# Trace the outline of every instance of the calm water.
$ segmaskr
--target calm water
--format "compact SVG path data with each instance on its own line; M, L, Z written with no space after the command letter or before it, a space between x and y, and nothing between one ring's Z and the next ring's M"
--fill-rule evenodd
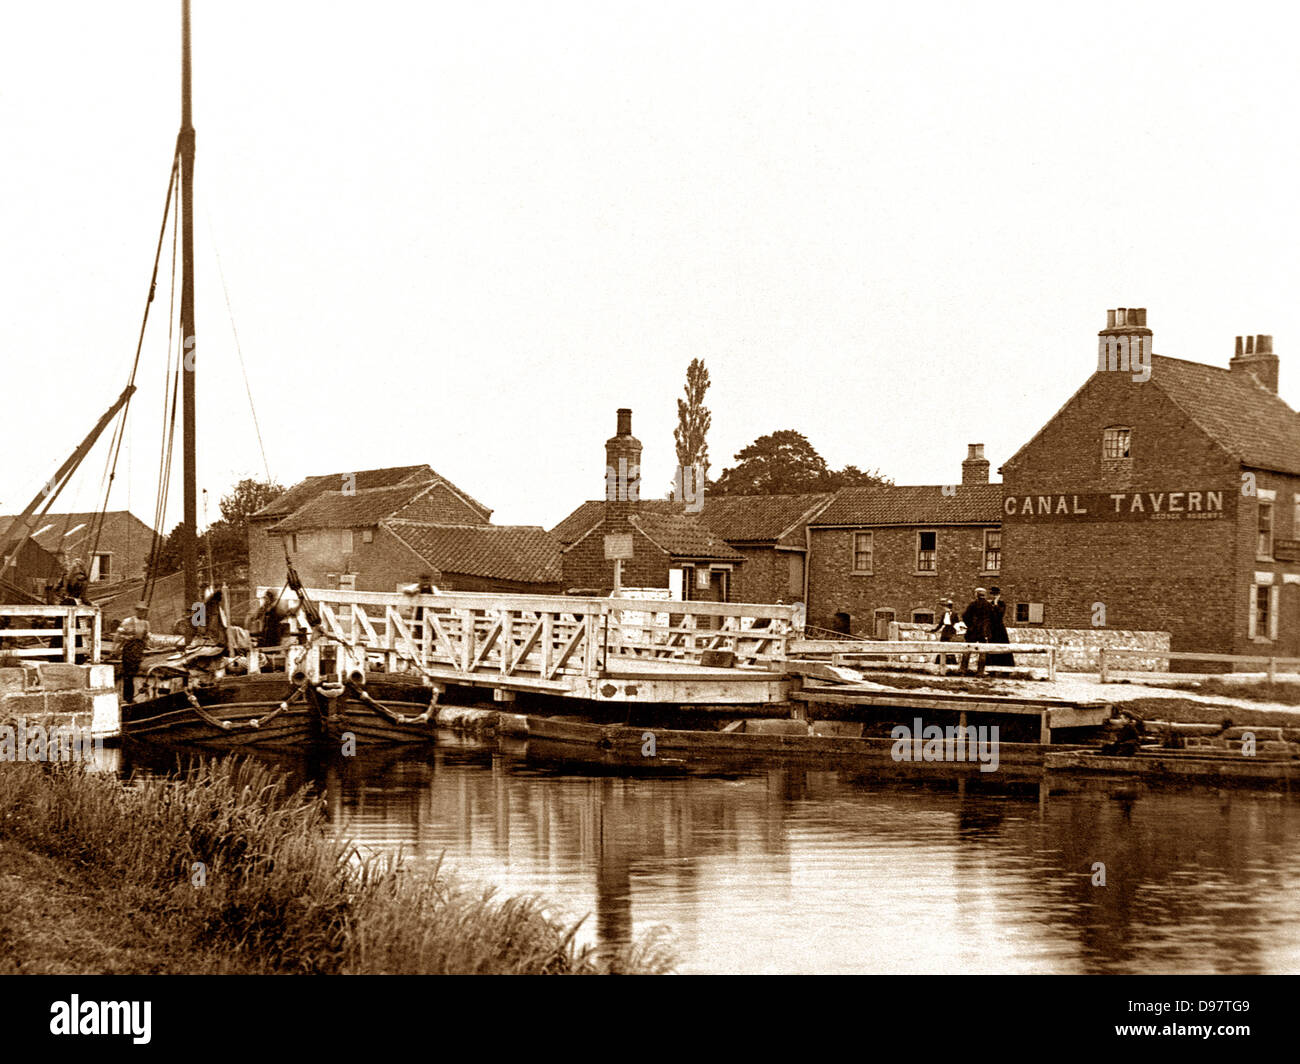
M1300 799L1238 791L1135 792L1112 786L1062 791L1031 781L1015 784L974 775L964 781L881 780L875 771L838 771L789 765L629 775L564 759L564 748L484 744L443 733L438 748L417 760L405 755L291 767L324 788L335 829L368 851L402 852L414 863L444 861L468 879L546 898L557 915L583 922L583 937L598 944L619 944L659 926L666 928L682 972L883 973L1300 972ZM1094 862L1105 863L1106 886L1093 886Z

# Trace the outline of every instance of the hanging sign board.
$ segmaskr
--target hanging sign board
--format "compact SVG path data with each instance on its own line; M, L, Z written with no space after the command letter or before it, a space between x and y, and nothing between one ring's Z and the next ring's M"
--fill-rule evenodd
M604 551L606 560L629 560L633 558L633 537L631 533L612 533L604 535Z

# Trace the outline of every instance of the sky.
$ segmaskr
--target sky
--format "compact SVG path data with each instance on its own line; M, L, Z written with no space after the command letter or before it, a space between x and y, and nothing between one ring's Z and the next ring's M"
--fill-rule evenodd
M831 465L877 469L901 484L958 482L967 443L983 442L995 472L1090 375L1108 308L1146 307L1156 353L1226 366L1237 335L1271 333L1281 358L1281 397L1300 407L1300 221L1294 208L1300 163L1300 73L1285 5L798 2L299 3L195 0L193 8L199 482L215 520L218 498L243 477L266 477L235 342L237 332L272 477L286 485L310 475L425 462L493 509L495 522L550 525L604 489L603 445L624 405L643 444L643 492L667 491L675 464L672 433L690 359L703 358L711 374L709 455L715 474L755 437L784 428L802 431ZM179 117L180 0L6 5L0 49L0 514L19 511L126 385L145 301ZM159 461L170 283L163 265L110 506L152 519ZM97 508L108 448L104 438L59 501L57 510ZM182 515L178 468L164 529Z

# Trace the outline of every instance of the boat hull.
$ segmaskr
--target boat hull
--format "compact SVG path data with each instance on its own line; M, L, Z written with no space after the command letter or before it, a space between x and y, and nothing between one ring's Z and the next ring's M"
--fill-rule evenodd
M229 677L121 707L121 726L124 739L131 741L197 745L212 748L325 746L352 743L357 747L386 744L432 742L435 730L431 714L422 719L430 707L432 692L420 683L380 682L367 684L362 698L356 688L333 689L318 685L295 686L285 673L238 677Z

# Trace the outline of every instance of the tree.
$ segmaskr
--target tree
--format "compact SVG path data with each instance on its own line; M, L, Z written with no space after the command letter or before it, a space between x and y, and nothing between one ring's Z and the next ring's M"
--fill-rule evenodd
M163 538L159 546L151 568L151 576L158 577L181 571L183 567L183 543L185 526L184 522L178 522L169 535Z
M685 470L696 464L701 465L706 480L709 467L707 434L711 425L711 413L703 404L705 395L710 385L709 373L703 361L697 358L691 361L686 372L685 399L677 399L678 424L674 431L676 455L679 469Z
M708 492L713 495L796 494L833 491L846 486L884 485L892 482L875 472L865 472L851 464L838 471L832 470L803 434L793 430L782 430L760 437L735 455L737 465L723 471L717 481L709 485Z
M248 564L248 519L285 491L281 485L247 478L240 481L229 493L222 497L220 505L222 517L211 524L201 539L201 555L205 560L210 551L213 565L212 582L233 581L239 578L241 569L246 569Z
M279 484L243 479L222 499L220 505L222 517L210 525L198 539L198 552L201 570L216 585L224 581L233 582L241 578L241 570L248 566L248 545L247 534L248 518L285 491ZM153 567L154 575L161 576L180 571L183 566L183 522L180 522L163 541ZM209 555L212 561L212 573L206 574Z

